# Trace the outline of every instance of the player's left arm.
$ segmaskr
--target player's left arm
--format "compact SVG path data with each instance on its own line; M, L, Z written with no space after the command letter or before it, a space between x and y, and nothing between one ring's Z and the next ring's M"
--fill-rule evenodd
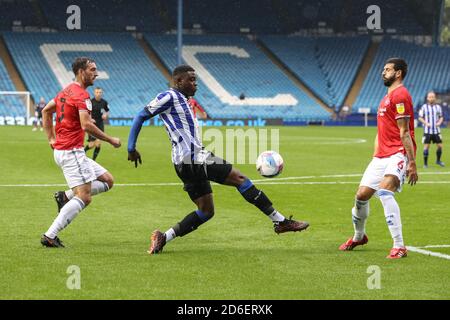
M442 124L444 120L443 113L442 115L442 110L440 106L438 106L438 120L436 124L437 127L440 127Z
M406 170L406 174L408 178L408 183L411 185L415 185L418 179L417 168L415 159L414 146L411 135L409 127L410 117L402 117L397 119L397 124L400 131L400 137L406 153L408 160L408 165Z
M48 140L51 147L53 148L53 144L55 143L56 139L56 138L53 126L53 115L56 111L56 104L53 98L44 108L42 111L42 117L43 127L47 135Z

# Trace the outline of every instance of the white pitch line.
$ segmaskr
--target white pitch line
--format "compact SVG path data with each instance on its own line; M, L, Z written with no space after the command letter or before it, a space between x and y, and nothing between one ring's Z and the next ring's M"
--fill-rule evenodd
M410 251L420 253L425 255L437 257L445 259L450 260L450 255L434 252L428 250L424 250L417 247L409 246L405 247Z
M426 245L428 246L418 247L416 248L450 248L450 245Z
M311 181L307 182L291 181L282 182L274 181L269 181L265 180L252 180L259 185L343 185L345 184L356 185L360 183L360 181ZM115 186L120 187L136 187L159 186L179 186L184 185L181 183L172 182L168 183L122 183L124 184L118 183L114 184ZM4 185L0 185L0 187L6 188L15 187L66 187L66 184L6 184ZM419 181L418 184L450 184L450 181Z
M298 185L314 185L341 184L354 184L359 183L359 181L355 182L349 181L335 181L325 182L321 181L315 182L280 182L278 181L295 180L304 180L317 178L336 178L357 177L361 177L363 174L341 174L337 175L326 175L306 176L288 177L257 179L251 181L256 182L259 184L270 184L277 185L275 184L283 185L287 184ZM66 186L66 184L0 184L0 187L62 187ZM115 184L115 186L175 186L182 185L181 183L173 182L166 183L143 183ZM446 175L450 174L450 170L449 172L419 172L419 176L422 175ZM419 184L449 184L450 181L420 181L419 179Z
M326 178L336 178L357 177L362 177L363 174L359 173L361 174L348 174L330 175L326 175L306 176L288 177L270 178L271 181L298 180L303 179ZM418 172L419 176L422 175L450 175L450 172ZM267 177L266 179L261 179L251 180L255 182L267 181Z

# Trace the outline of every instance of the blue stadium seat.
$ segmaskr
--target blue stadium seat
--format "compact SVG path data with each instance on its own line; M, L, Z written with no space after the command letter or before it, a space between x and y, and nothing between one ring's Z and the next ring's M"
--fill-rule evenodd
M0 95L0 116L5 117L18 117L16 116L25 117L26 113L25 101L17 96L9 95ZM16 91L16 89L8 74L4 64L0 58L0 91Z
M433 90L437 92L448 92L450 89L450 48L446 47L426 47L388 38L386 38L381 43L375 58L358 97L353 106L353 112L357 112L359 108L368 107L375 113L382 98L386 93L386 88L381 79L381 74L385 60L391 57L401 57L405 59L408 64L408 73L405 79L404 84L411 94L415 107L424 103L426 94L429 90Z
M369 37L320 37L316 38L275 36L265 36L260 39L284 64L302 80L304 84L325 102L329 106L338 109L342 105L347 94L350 89L370 42Z
M196 70L199 77L199 89L196 96L211 117L216 118L279 118L292 121L325 120L330 119L330 114L304 92L294 85L288 77L271 62L257 47L254 43L244 36L184 36L184 62L192 65ZM176 36L150 35L144 36L169 69L173 70L176 65ZM238 99L242 92L246 96L245 100Z
M135 39L129 34L66 33L16 33L8 32L3 35L7 46L28 88L36 102L42 95L47 101L51 99L61 90L62 86L70 83L73 79L71 65L76 56L88 56L96 60L100 72L106 73L108 79L99 77L95 85L104 88L104 98L109 102L111 109L110 117L119 118L131 118L159 92L167 88L167 81L150 61ZM92 86L89 90L92 96ZM53 70L49 64L53 63Z

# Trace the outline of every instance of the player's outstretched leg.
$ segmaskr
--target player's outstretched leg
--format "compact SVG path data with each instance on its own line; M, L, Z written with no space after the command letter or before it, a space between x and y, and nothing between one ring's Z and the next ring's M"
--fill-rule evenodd
M352 209L352 220L354 228L354 236L350 238L338 248L342 251L349 251L353 250L356 246L363 245L368 243L368 238L365 230L366 222L370 212L369 208L369 200L373 194L375 190L371 189L367 187L360 187L355 198L355 203Z
M233 168L223 184L235 186L246 201L254 205L262 212L271 219L274 225L274 230L277 234L289 232L303 231L309 227L309 223L305 221L297 221L292 219L292 215L290 218L286 218L279 212L273 208L272 203L263 191L256 188L251 181L234 168Z

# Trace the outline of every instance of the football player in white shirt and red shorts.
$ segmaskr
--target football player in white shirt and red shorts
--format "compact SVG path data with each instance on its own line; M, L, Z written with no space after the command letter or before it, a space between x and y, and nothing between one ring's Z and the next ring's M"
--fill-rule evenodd
M412 100L410 94L403 84L403 80L407 73L407 64L402 58L391 58L386 61L382 74L382 78L388 89L387 95L382 99L378 108L377 117L378 132L375 141L375 152L372 160L365 171L356 195L355 204L352 210L352 216L355 234L338 248L343 251L351 251L357 246L366 244L368 240L365 230L366 221L369 214L369 200L375 193L382 203L387 224L394 242L393 246L387 258L396 259L407 256L407 250L403 241L400 209L395 199L395 192L400 192L402 185L407 177L409 185L414 185L418 179L415 157L416 153L416 144L414 134L414 116Z

